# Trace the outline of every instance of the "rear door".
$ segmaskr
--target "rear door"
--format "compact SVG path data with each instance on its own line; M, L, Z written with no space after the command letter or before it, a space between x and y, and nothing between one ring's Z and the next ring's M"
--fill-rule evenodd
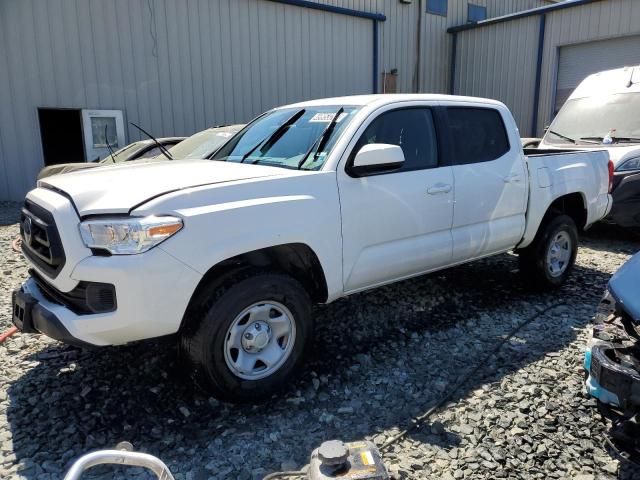
M516 245L524 233L528 179L522 150L516 134L517 130L512 119L502 114L499 110L486 105L446 106L446 129L449 134L449 162L452 166L455 188L455 201L452 227L453 249L453 262L463 261L510 249Z
M388 106L372 115L359 130L351 144L347 161L338 169L343 235L343 268L345 291L352 292L438 268L450 264L452 249L451 226L453 211L453 176L451 167L441 164L433 111L429 106L417 104L409 107ZM405 162L402 168L362 177L351 177L348 172L349 165L362 146L372 143L398 144L404 151Z

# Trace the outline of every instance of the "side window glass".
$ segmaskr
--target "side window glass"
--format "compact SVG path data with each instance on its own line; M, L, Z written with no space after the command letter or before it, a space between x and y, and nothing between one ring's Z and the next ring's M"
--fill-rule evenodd
M367 128L354 148L354 156L365 145L375 143L389 144L401 146L405 157L405 162L402 168L392 173L404 171L433 168L438 166L437 142L433 118L431 110L427 108L406 108L386 112L377 117Z
M452 144L454 155L453 163L459 165L483 162L495 160L508 152L510 148L506 130L501 115L496 109L485 108L448 107L448 126L451 132Z
M143 159L156 157L156 156L161 154L161 151L159 147L154 147L143 154L140 156L136 158L141 159Z

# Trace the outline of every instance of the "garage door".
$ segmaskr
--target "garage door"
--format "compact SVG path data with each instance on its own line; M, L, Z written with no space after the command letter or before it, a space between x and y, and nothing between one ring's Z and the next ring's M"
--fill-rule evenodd
M573 91L584 78L591 74L610 69L640 64L640 36L632 36L561 47L560 52L556 97L556 111L561 107Z

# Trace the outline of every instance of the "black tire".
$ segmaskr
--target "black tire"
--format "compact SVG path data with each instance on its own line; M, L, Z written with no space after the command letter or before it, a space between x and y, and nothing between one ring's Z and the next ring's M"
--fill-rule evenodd
M249 270L232 277L225 285L209 292L204 291L187 315L186 322L187 327L181 335L179 349L183 366L188 369L188 373L199 387L221 400L236 402L256 401L267 398L285 385L293 378L301 365L306 346L312 334L311 299L302 286L293 278L279 273L259 272ZM283 364L269 376L257 380L239 378L230 368L225 359L225 338L231 325L246 308L254 304L273 301L285 306L292 315L295 326L295 335L292 348Z
M551 289L560 287L570 274L575 262L578 246L578 233L576 225L572 218L563 214L547 217L541 225L533 242L526 248L519 250L519 258L520 270L524 277L526 282L538 289ZM552 242L563 231L570 240L571 249L569 258L563 271L559 274L552 274L547 258Z

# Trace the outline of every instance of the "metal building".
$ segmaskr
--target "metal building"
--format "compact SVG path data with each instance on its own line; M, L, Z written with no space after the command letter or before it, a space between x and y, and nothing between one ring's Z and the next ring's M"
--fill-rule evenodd
M609 69L640 64L640 0L573 0L467 25L450 28L456 47L452 52L453 79L451 93L496 98L507 104L516 118L522 136L539 136L576 86L589 74Z
M20 200L34 184L37 173L45 164L65 161L87 161L107 154L105 127L116 148L141 138L130 122L138 123L157 136L189 135L212 125L247 121L257 114L278 104L327 96L388 91L408 92L413 91L446 92L449 86L451 43L447 28L467 22L471 7L489 18L542 5L544 0L127 0L0 0L0 200ZM436 13L434 5L446 9Z

